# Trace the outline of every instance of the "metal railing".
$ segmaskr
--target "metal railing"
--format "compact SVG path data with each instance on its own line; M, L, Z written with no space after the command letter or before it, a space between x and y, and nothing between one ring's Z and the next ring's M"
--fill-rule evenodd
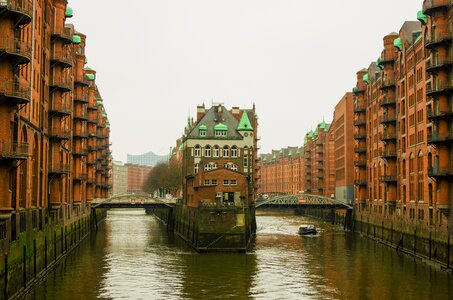
M31 89L30 87L13 80L5 80L2 82L0 82L0 96L19 98L26 102L30 101L31 97Z
M64 39L68 42L72 42L72 35L71 28L65 27L63 28L55 28L52 34L52 36L57 37L63 38Z
M56 164L49 163L48 169L48 173L53 173L60 174L69 173L69 166L68 164L58 163L54 163Z
M49 135L52 139L53 138L70 139L71 135L70 129L62 127L53 127L49 128Z
M427 119L440 117L447 116L451 116L453 115L453 111L449 108L443 108L435 110L430 107L427 107Z
M50 112L58 112L66 114L71 114L72 112L72 108L70 103L60 102L55 101L55 100L56 99L52 100L49 109Z
M381 117L380 119L380 123L396 122L397 118L396 119L396 114L394 115L386 115Z
M395 87L395 79L389 79L385 80L382 80L381 83L381 87L379 88L384 89L392 87Z
M0 35L0 52L5 52L18 55L25 57L29 60L31 59L32 53L32 45L31 41L26 41L11 37L7 35Z
M67 90L72 90L72 83L70 79L69 78L59 77L53 76L50 81L49 85L55 87L61 88Z
M51 54L51 60L53 61L62 63L67 66L72 66L73 62L72 58L67 51L57 50L59 51L53 51Z
M26 15L31 19L33 15L33 1L31 0L0 0L0 11L4 9L8 10L22 13Z
M452 88L452 84L446 81L440 81L440 82L436 84L435 82L432 83L427 85L426 90L426 94L429 95L433 93L436 93L444 90L448 90Z
M397 157L397 153L396 150L392 149L382 149L380 152L380 156L386 158L395 158Z
M380 101L380 105L382 106L387 105L392 105L396 104L396 98L394 97L385 97Z
M452 39L452 34L447 30L449 29L445 28L443 29L446 31L436 32L436 34L429 36L425 39L425 47L428 48L432 47L433 46L438 43L445 41L448 41Z
M383 176L379 176L379 180L383 182L397 182L397 176L395 175L385 175Z
M29 151L29 147L28 143L11 142L1 141L0 142L0 158L17 158L17 159L21 158L25 159L28 157Z
M449 176L453 175L453 167L450 166L446 167L432 166L434 167L428 167L428 176L433 177L440 177Z
M75 172L73 176L73 180L79 180L79 181L83 180L87 180L88 178L88 174L86 173L79 172Z
M440 68L438 67L444 66L448 66L452 65L453 60L452 57L448 56L450 57L436 58L438 59L431 59L426 62L426 70L428 71L431 69Z

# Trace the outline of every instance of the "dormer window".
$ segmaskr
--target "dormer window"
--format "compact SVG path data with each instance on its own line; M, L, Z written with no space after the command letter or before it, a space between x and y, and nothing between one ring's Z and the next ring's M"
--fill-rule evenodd
M215 124L214 131L215 137L226 137L228 132L228 126L224 124L220 123L219 122L216 126Z
M199 128L199 136L201 137L205 137L207 134L207 126L205 125L200 125Z

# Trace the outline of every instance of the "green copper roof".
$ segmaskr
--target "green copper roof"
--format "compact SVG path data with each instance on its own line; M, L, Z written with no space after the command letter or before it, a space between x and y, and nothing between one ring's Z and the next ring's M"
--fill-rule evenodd
M74 17L73 16L73 9L71 7L67 6L65 13L65 17L68 18Z
M178 149L178 151L182 151L184 148L184 144L181 144Z
M323 121L319 124L320 128L325 130L326 128L326 124L324 118Z
M259 118L258 114L255 113L255 119L258 120L259 120Z
M317 136L318 134L318 129L317 127L313 133L314 136Z
M422 24L426 24L427 22L427 17L424 13L423 15L423 11L421 10L417 12L417 18Z
M385 66L381 64L381 59L379 56L378 59L376 61L376 65L381 69L385 68L383 67Z
M74 35L73 38L73 43L76 44L80 44L81 42L81 37L77 35Z
M239 131L253 131L253 128L248 117L247 113L244 110L238 126L237 129Z
M265 161L267 161L267 159L265 155L262 160Z
M207 130L207 126L203 124L199 126L199 129L202 130Z
M308 137L311 138L313 137L314 133L311 129L308 133Z
M288 156L292 156L292 150L290 150L288 154Z
M301 152L299 147L296 152L296 154L300 154Z
M106 124L106 128L110 128L110 124Z
M102 105L102 99L99 100L99 98L96 102L98 106L101 105Z
M368 74L364 74L362 78L365 83L368 84L369 82L369 75Z
M224 124L220 123L219 123L215 125L214 128L216 130L228 130L228 126Z
M93 74L85 74L85 75L89 80L93 81L95 79L95 75Z
M107 114L104 112L102 112L102 117L105 118L107 117Z
M395 39L393 45L401 51L402 49L402 42L400 37L399 37Z
M276 154L274 152L272 159L275 160L276 160Z

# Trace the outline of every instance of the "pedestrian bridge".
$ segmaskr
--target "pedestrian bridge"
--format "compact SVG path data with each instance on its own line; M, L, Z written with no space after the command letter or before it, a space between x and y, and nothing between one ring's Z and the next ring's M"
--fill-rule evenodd
M127 194L120 194L112 196L106 199L96 199L91 202L91 207L94 208L142 208L169 207L173 207L176 202L176 199L156 198L146 195L129 193Z
M266 199L259 198L256 202L255 208L260 208L320 208L343 209L352 209L351 205L345 202L340 201L333 198L326 197L318 195L306 194L277 194L275 195L271 195Z

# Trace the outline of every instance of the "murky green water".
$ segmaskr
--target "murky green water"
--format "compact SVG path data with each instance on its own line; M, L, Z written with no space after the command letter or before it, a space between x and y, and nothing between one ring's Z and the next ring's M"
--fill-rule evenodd
M156 219L140 210L112 210L96 235L86 240L38 286L28 295L27 299L241 299L453 299L453 276L427 266L407 256L400 256L393 250L369 240L346 234L339 228L334 228L328 224L285 213L271 212L259 213L257 237L253 250L246 254L196 254L178 240L167 234ZM305 223L317 224L322 230L319 235L302 237L297 234L298 226Z

